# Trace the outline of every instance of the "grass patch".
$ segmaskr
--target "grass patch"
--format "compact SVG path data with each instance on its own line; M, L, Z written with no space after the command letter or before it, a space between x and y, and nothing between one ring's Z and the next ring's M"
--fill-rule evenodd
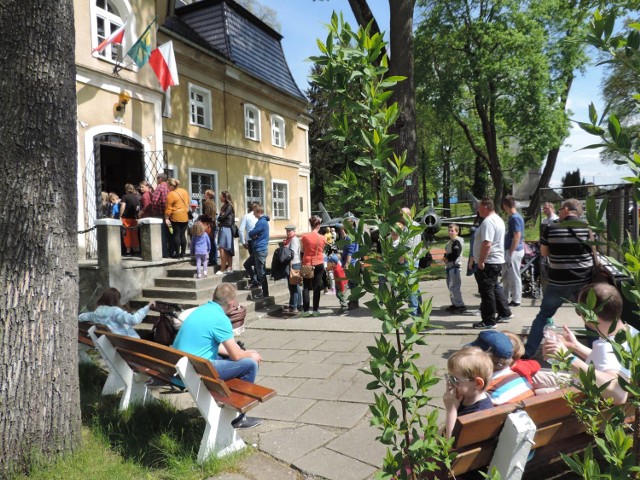
M224 471L236 470L238 461L246 456L250 449L218 459L213 458L201 466L195 463L205 424L198 411L180 411L165 402L153 402L144 406L134 406L123 412L118 411L119 400L118 396L101 396L101 390L107 375L95 364L80 364L81 409L82 413L82 445L78 451L64 456L49 465L36 465L28 476L13 476L12 480L32 479L89 480L137 479L154 480L199 480L210 477Z

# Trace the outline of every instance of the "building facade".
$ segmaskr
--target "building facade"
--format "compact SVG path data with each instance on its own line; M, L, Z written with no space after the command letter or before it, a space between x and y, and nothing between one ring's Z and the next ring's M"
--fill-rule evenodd
M96 245L93 224L98 217L101 192L124 193L124 184L146 180L155 185L157 174L164 171L178 180L198 202L207 189L230 191L236 207L236 217L242 217L248 201L258 201L265 206L274 234L284 233L284 226L291 222L305 229L310 210L310 198L307 100L293 80L281 47L279 34L232 0L202 0L186 5L184 1L160 0L153 2L129 0L75 0L79 166L78 173L79 231L90 230L79 237L81 259L95 257ZM112 43L99 53L91 50L124 25L125 45L130 45L150 26L151 49L172 40L180 84L163 91L151 67L147 64L140 68L127 57L123 47Z

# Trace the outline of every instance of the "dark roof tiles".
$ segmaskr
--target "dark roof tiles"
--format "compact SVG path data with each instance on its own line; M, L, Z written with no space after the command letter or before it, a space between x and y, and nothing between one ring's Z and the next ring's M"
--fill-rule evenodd
M292 96L306 101L306 98L297 85L290 72L280 41L281 35L231 0L203 0L175 10L176 18L168 18L165 23L166 27L192 41L216 53L220 54L245 71Z

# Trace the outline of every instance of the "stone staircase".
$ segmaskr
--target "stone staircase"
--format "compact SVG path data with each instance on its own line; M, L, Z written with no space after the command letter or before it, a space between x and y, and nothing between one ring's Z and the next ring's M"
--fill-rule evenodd
M244 271L236 271L223 275L215 275L211 266L208 277L198 279L194 278L195 266L185 263L167 269L165 276L154 279L154 285L143 289L141 296L130 300L129 304L132 309L138 309L153 300L160 300L180 305L183 310L199 306L211 299L215 289L220 283L227 282L234 283L238 289L238 301L247 308L246 325L258 318L281 311L284 305L288 305L289 295L287 279L283 279L276 282L269 280L269 297L253 298L262 293L261 288L249 288L249 281ZM149 328L155 317L159 313L151 311L140 328Z

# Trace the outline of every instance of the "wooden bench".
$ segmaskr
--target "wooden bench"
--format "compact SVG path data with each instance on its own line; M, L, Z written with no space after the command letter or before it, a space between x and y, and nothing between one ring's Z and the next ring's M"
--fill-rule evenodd
M202 464L212 453L221 456L244 448L245 444L237 435L231 424L233 419L276 395L277 391L237 379L223 381L211 362L203 358L149 341L115 334L94 327L89 329L88 334L108 366L110 373L102 393L103 395L116 393L120 389L125 388L120 403L120 409L125 409L133 403L144 403L151 398L146 383L151 377L174 387L181 380L207 423L198 455L198 462Z
M440 248L434 247L429 250L429 251L432 256L432 265L445 265L446 262L444 258L445 252L445 248Z
M90 350L96 349L92 339L89 336L89 329L96 324L89 322L78 322L78 359L80 363L88 363L92 362L92 361L87 352Z
M584 449L593 439L585 433L584 427L576 417L564 398L567 390L560 390L547 394L533 397L519 404L509 404L459 417L453 431L455 439L454 448L458 455L452 464L451 477L494 464L499 470L503 478L516 479L520 478L526 467L527 472L540 471L555 460L559 460L560 452L568 454ZM530 450L535 452L534 457L527 461ZM521 428L520 432L513 433L514 428Z

